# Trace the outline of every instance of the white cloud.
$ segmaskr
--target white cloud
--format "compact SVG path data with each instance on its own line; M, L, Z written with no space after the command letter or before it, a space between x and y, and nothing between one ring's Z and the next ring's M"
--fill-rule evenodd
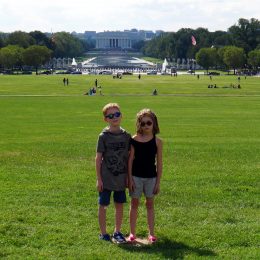
M166 31L176 31L182 27L189 28L194 28L202 27L207 28L211 31L218 30L225 30L237 22L239 18L244 18L248 19L253 17L259 19L260 10L259 5L259 0L254 0L250 1L246 0L206 0L123 0L96 0L92 1L82 0L73 1L69 0L46 0L42 1L30 0L17 1L13 0L1 0L0 5L0 30L5 32L17 30L30 31L34 30L49 31L72 31L83 32L86 30L94 30L98 31L109 30L119 30L135 28L140 29L149 29L153 30L162 29Z

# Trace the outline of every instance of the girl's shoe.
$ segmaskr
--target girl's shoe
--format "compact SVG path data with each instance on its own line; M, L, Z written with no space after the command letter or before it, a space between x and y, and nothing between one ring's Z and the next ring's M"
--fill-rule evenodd
M148 241L151 243L155 243L157 240L158 239L154 236L150 235L148 237Z
M135 242L136 240L136 236L135 236L132 234L130 234L127 240L130 242Z

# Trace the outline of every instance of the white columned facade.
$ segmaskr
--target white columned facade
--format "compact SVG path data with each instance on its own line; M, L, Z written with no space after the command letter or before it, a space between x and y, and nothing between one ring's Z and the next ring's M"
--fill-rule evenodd
M98 33L96 39L96 48L99 49L116 49L120 48L124 49L128 49L132 48L132 44L134 40L135 41L140 40L134 37L136 37L135 34L132 33L127 31L128 32L112 31L113 32L108 31L106 32Z

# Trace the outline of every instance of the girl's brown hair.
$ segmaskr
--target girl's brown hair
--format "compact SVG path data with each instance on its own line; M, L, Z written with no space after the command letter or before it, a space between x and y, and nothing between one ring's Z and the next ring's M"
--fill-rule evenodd
M154 112L153 112L149 109L145 108L147 109L143 109L137 113L136 120L136 129L137 133L142 134L142 129L141 124L143 117L150 117L153 123L153 133L154 135L160 133L158 122L157 118Z

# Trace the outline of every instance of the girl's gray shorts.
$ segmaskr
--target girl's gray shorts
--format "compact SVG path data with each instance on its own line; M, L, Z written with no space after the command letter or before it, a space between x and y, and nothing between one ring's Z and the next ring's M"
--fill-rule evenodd
M154 197L154 193L153 192L156 182L156 177L152 178L145 178L137 177L133 176L134 186L134 191L133 191L129 193L132 198L140 198L142 195L143 192L146 198L150 198Z

